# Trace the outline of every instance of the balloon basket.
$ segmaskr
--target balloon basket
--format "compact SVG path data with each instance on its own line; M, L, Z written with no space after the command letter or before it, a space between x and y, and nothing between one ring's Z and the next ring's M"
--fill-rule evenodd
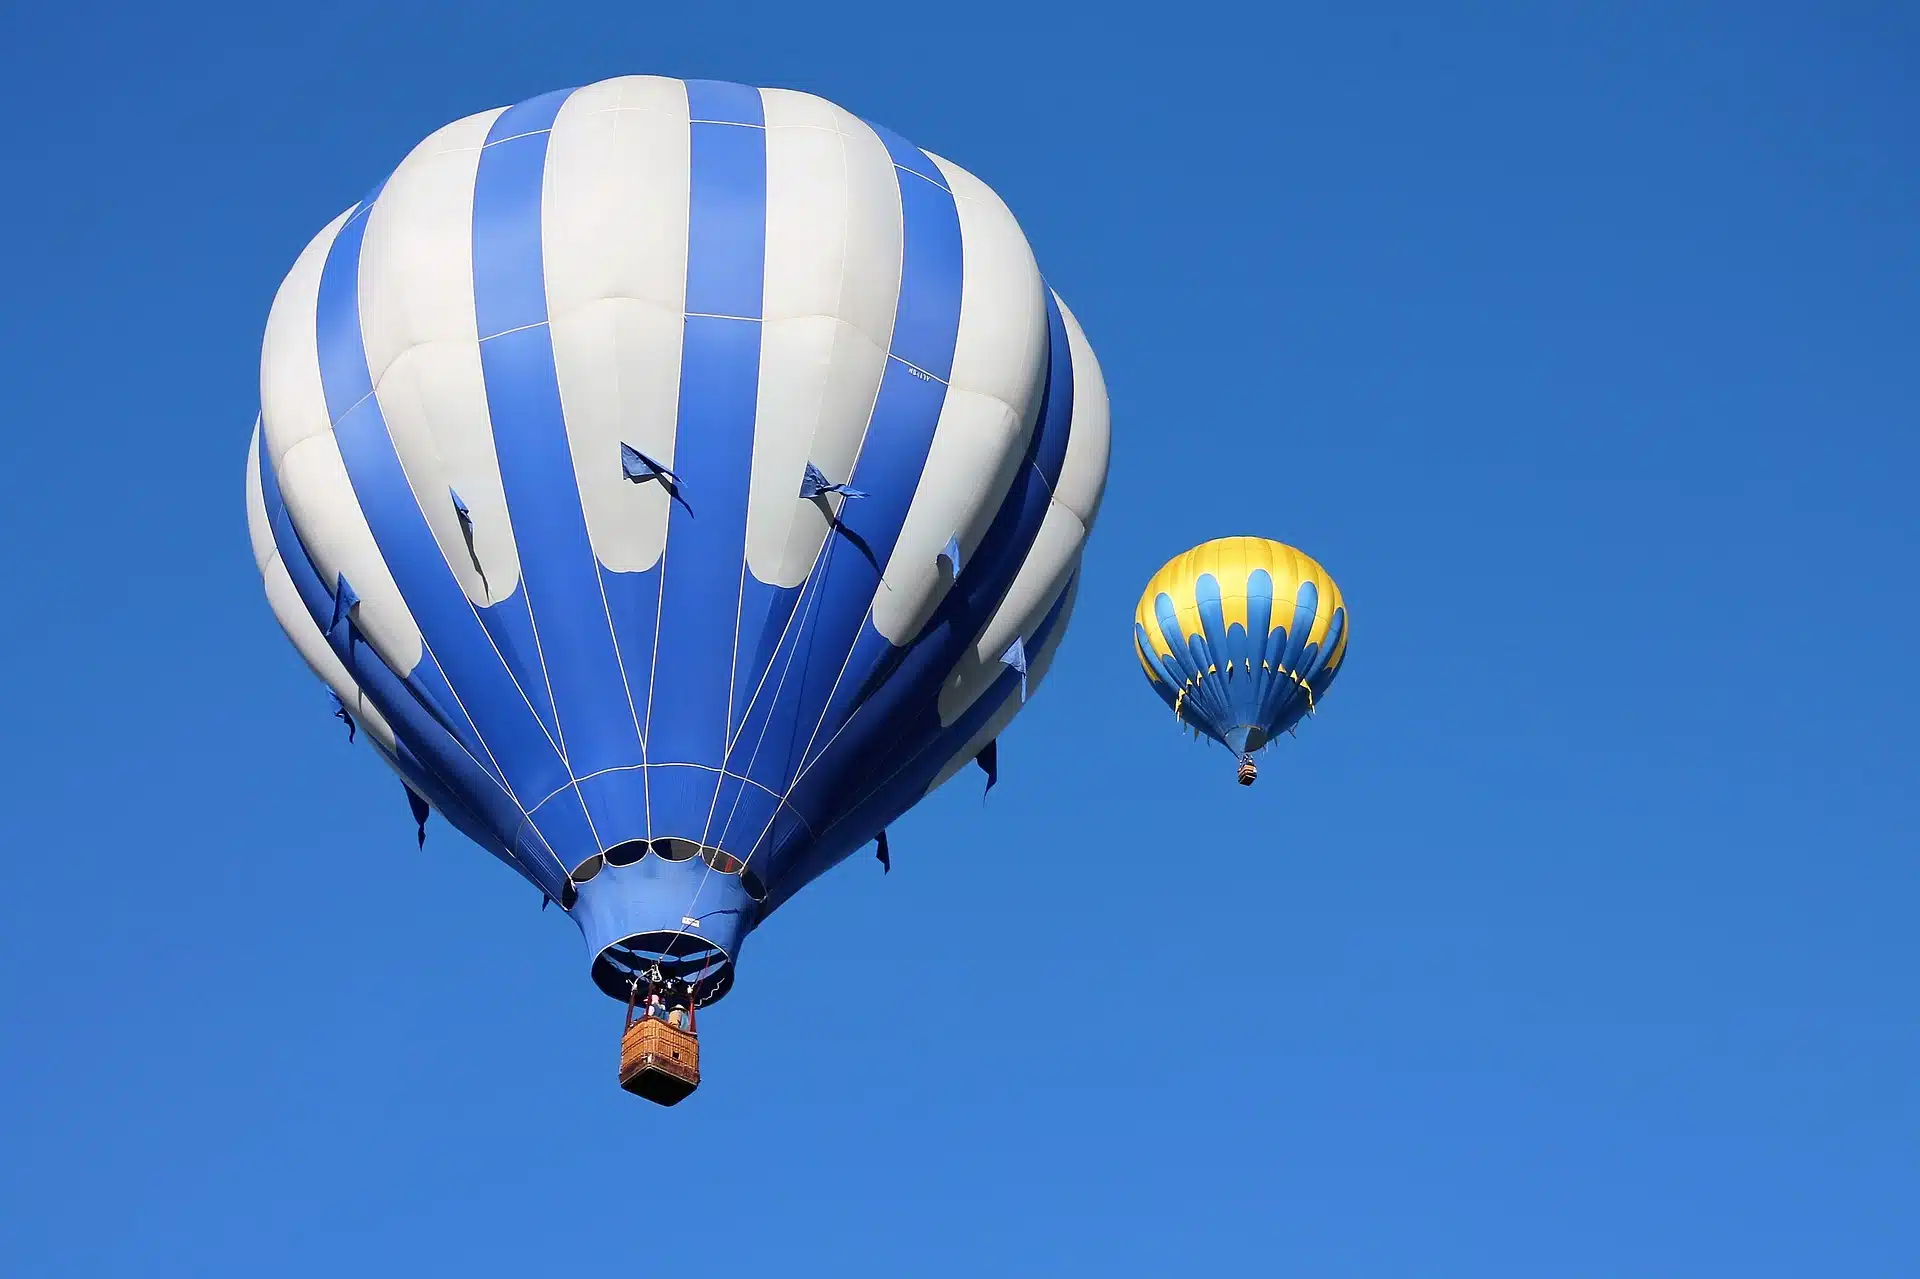
M644 1017L628 1025L623 1035L620 1068L620 1085L625 1091L664 1106L675 1105L693 1092L700 1083L698 1042L697 1035L690 1029L679 1028L655 1017Z

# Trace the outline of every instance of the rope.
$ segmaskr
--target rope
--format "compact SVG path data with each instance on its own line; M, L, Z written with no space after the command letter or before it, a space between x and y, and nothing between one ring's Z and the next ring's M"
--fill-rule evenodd
M687 1029L690 1034L697 1034L696 1023L696 1014L699 1001L699 984L704 981L708 966L711 961L710 957L703 965L700 975L690 991L687 1021Z
M823 591L826 574L830 571L834 555L840 544L839 539L830 539L824 548L824 554L817 554L794 610L783 627L780 642L776 647L776 660L780 646L784 647L786 638L798 620L806 615L818 601L817 587ZM666 944L669 948L688 932L687 919L699 919L691 914L713 871L713 865L703 857L705 868L682 915L682 924ZM723 755L720 780L702 832L701 848L708 847L707 840L712 836L712 827L718 804L720 788L724 786L726 775L725 762L737 742L736 738L727 741L727 754ZM767 672L763 672L760 681L749 698L742 714L742 734L753 708L765 686L765 681L772 668L771 661ZM741 777L744 795L745 771L749 771L765 743L767 730L772 721L770 716L762 725L747 766ZM792 671L798 652L798 643L788 654L787 661L782 667L779 681L776 685L774 696L778 697ZM764 839L778 817L779 805L785 804L791 792L791 784L787 792L779 796L779 802L760 838ZM743 878L756 852L760 841L756 840L755 846L741 862L740 867L732 873ZM729 814L726 825L722 829L722 839L730 827L741 798L736 796L734 808ZM697 1004L699 993L696 986L689 1003ZM703 936L702 940L711 949L720 949ZM706 970L704 963L700 980L704 980ZM736 623L736 663L738 638L737 632L738 617ZM742 570L744 575L746 567L743 559ZM820 727L816 725L815 731L816 737ZM833 687L838 687L838 677ZM843 665L841 676L846 673ZM733 957L727 956L730 963ZM760 903L755 903L756 910Z

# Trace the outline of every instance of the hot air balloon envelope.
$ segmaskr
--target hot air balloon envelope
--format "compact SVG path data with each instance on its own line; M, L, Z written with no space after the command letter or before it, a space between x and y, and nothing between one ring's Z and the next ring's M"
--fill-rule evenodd
M1098 366L1074 317L1044 283L1020 227L999 197L968 172L805 92L628 76L470 116L438 130L310 243L278 290L261 354L261 412L246 476L251 533L270 603L292 642L415 795L569 911L585 936L596 982L620 999L655 965L718 998L750 929L988 747L1043 678L1071 614L1081 547L1097 511L1107 463L1107 404ZM355 852L355 873L379 875L379 858Z
M1191 730L1224 745L1240 758L1242 783L1254 781L1253 755L1314 710L1344 663L1348 638L1347 612L1338 586L1316 561L1292 547L1260 537L1231 537L1211 541L1173 558L1148 583L1136 612L1136 653L1153 689Z

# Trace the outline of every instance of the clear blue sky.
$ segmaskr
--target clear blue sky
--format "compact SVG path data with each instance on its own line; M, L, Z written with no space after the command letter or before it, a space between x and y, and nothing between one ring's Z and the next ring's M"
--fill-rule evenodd
M9 881L0 901L0 1269L11 1276L674 1273L711 1275L1908 1276L1920 1273L1920 859L1916 859L1916 384L1920 382L1920 11L1899 4L1211 6L481 4L9 6L0 20L0 90L8 123L5 308L0 312ZM576 929L441 823L419 853L398 783L336 723L262 602L244 531L241 470L271 292L308 236L447 119L626 71L729 79L817 91L971 168L1004 194L1103 358L1116 409L1112 478L1073 632L1045 692L1002 743L1002 783L985 806L968 776L894 827L892 876L862 855L810 889L755 936L736 991L704 1021L707 1086L672 1112L624 1097L612 1080L619 1009L589 985ZM1242 792L1226 752L1183 740L1133 664L1128 623L1140 585L1172 552L1241 531L1298 543L1339 577L1356 618L1347 672L1319 715ZM1012 950L1046 978L1025 983L990 958Z

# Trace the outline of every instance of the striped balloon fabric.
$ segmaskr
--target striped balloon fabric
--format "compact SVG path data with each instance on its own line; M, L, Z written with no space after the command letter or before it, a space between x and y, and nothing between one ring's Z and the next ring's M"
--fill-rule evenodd
M1194 732L1224 744L1239 757L1241 783L1251 785L1257 773L1251 756L1316 709L1344 662L1348 638L1347 612L1338 586L1320 563L1290 546L1254 536L1216 539L1173 558L1150 580L1139 603L1135 623L1136 654L1153 689Z
M726 990L742 939L760 919L989 747L1044 677L1072 610L1077 568L1107 474L1108 404L1098 365L1074 317L1044 283L1020 227L1001 200L972 174L814 96L723 83L628 76L450 123L418 145L383 183L319 232L281 285L267 324L247 501L256 558L280 625L414 794L569 910L585 935L599 985L624 999L630 971L698 974L706 1001Z

